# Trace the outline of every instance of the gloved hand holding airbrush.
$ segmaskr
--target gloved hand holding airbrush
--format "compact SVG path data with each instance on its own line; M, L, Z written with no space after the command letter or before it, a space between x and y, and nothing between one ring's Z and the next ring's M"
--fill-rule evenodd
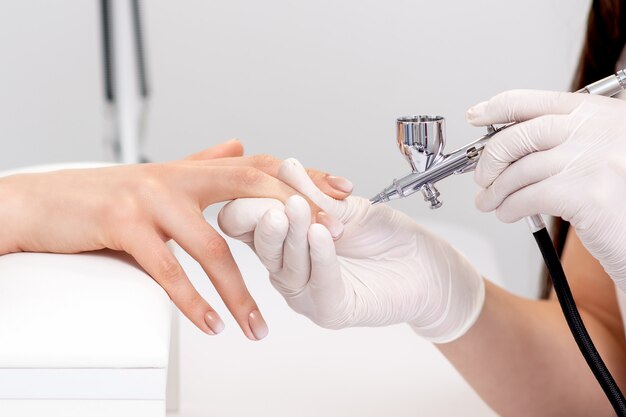
M626 254L626 138L623 134L623 126L626 119L626 102L605 97L582 94L535 91L508 91L470 109L467 114L468 121L474 125L487 125L514 121L523 122L510 127L495 135L485 147L475 172L475 180L483 189L476 198L477 207L483 211L494 211L503 222L513 222L530 215L540 213L560 217L570 222L585 246L622 290L626 290L626 270L624 266Z
M379 326L407 322L421 335L434 342L443 343L457 339L471 327L480 313L484 299L484 284L480 275L464 257L444 241L425 230L407 216L384 205L373 206L365 199L353 196L341 202L328 197L315 186L299 163L294 159L283 161L278 177L306 196L321 208L344 224L344 235L334 243L329 232L320 224L311 224L311 215L305 200L298 196L292 197L284 206L275 200L261 199L242 199L231 202L221 212L219 218L220 227L229 235L245 241L251 245L269 271L271 280L293 309L326 328L340 328L354 326Z

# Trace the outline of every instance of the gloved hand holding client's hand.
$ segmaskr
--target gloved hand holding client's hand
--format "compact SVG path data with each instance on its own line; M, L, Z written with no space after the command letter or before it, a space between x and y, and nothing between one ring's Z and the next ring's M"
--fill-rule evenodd
M484 301L484 284L480 275L465 258L447 243L424 229L407 216L384 205L373 206L363 198L353 197L340 201L327 196L317 188L298 161L290 159L282 163L277 177L344 224L343 235L334 242L330 232L320 224L312 224L311 212L306 201L301 196L292 196L285 204L269 199L238 199L225 206L219 217L220 226L227 234L250 244L270 273L271 282L285 298L290 307L323 327L337 329L352 326L379 326L407 322L422 336L436 343L450 342L463 335L477 319Z

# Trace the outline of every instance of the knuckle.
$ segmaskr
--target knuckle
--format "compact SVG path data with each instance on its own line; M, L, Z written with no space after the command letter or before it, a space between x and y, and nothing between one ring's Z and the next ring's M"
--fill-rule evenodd
M148 193L152 193L156 190L162 189L163 185L163 180L172 174L169 166L165 164L148 164L142 167L142 172L141 179L134 183L136 191L142 191Z
M136 196L130 194L121 200L116 200L115 204L111 204L108 208L108 212L107 216L112 220L113 227L118 229L125 228L135 228L144 221L146 217L141 202Z
M237 293L231 296L228 301L229 309L248 315L250 311L259 310L256 304L246 289Z
M244 184L249 186L253 186L257 185L263 181L265 174L257 168L245 167L247 168L240 169L238 173L238 178L240 182Z
M182 268L176 259L172 257L166 256L168 257L162 257L159 261L160 263L158 267L159 273L159 282L163 285L171 285L176 283L180 281L183 276L183 272Z
M272 168L276 167L277 168L280 163L280 161L274 157L268 154L261 154L253 156L253 165L261 169L265 169Z
M221 258L228 255L230 252L228 246L226 242L222 237L218 236L211 236L206 239L204 243L204 252L206 256Z
M161 177L156 175L154 176L150 176L138 182L136 189L138 194L147 198L152 199L159 195L163 194L166 189Z
M133 200L138 206L142 202L150 202L161 199L170 193L164 179L169 176L166 169L161 166L144 167L142 174L127 183L124 189L127 201Z

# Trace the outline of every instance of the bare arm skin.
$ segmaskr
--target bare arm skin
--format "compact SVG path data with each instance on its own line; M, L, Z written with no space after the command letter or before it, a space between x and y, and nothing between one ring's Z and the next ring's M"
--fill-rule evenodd
M451 343L437 346L440 350L488 404L502 416L613 416L614 412L576 346L554 296L549 301L538 301L521 298L487 282L485 304L480 317L474 327L463 337ZM626 388L626 342L613 282L598 263L584 248L575 234L570 230L562 259L563 265L581 314L598 350L620 386Z

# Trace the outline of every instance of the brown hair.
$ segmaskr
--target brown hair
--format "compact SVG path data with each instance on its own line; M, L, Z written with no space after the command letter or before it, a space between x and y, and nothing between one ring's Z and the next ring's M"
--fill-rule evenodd
M588 15L586 34L577 69L572 84L572 91L578 90L591 83L615 72L617 62L626 43L626 1L620 0L594 0ZM570 223L557 218L552 229L553 241L560 256L564 248ZM547 283L543 287L541 297L548 298L551 289L549 277L546 271L545 278Z
M574 91L579 89L592 82L607 76L615 72L615 67L626 42L626 3L621 0L594 0L588 15L587 29L583 47L572 86Z

